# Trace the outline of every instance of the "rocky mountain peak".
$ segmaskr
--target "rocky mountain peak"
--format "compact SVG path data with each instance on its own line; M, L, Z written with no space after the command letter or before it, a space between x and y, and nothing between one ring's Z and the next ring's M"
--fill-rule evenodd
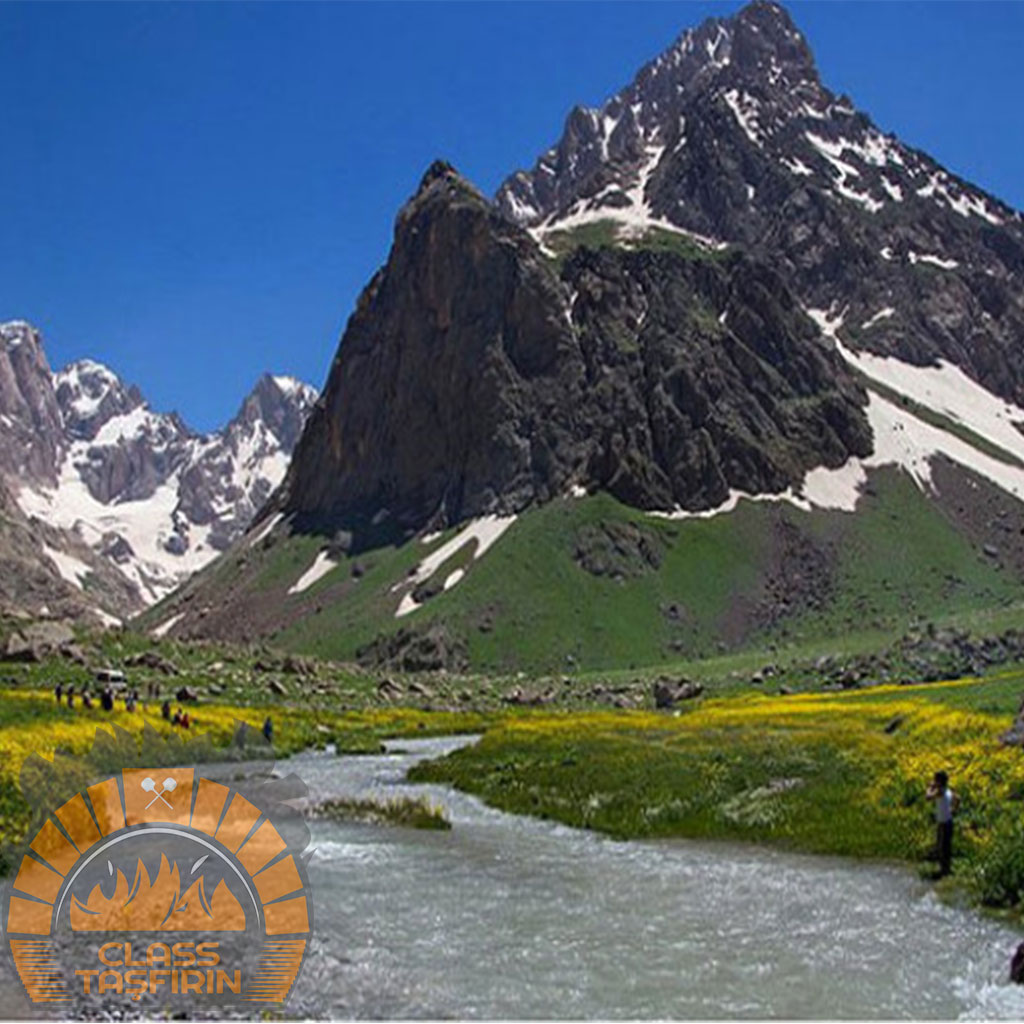
M447 161L439 158L432 162L423 175L416 191L416 196L428 190L437 182L443 182L451 184L465 181L453 165Z
M293 377L265 373L259 379L225 430L229 433L249 429L260 423L273 433L282 447L289 451L294 447L306 418L317 397L317 390Z
M23 321L12 321L0 325L0 471L14 477L42 484L55 482L63 443L61 414L53 391L51 371L37 330Z
M401 233L424 212L459 204L468 204L481 208L491 207L489 200L448 162L443 160L435 160L424 174L416 191L399 211L395 226L396 234Z
M532 171L517 171L500 187L496 200L505 214L519 223L535 225L570 211L574 201L603 194L608 205L626 206L629 187L646 189L655 166L667 155L674 154L687 144L687 123L693 119L691 107L713 107L716 102L734 105L752 89L761 103L773 108L807 104L816 109L827 107L811 50L785 9L778 4L756 0L729 18L711 18L682 34L671 47L640 69L633 82L598 108L575 106L568 116L561 140L540 157Z
M233 420L221 430L200 437L176 414L153 411L137 387L125 384L115 372L95 360L81 359L52 374L39 333L25 322L0 324L0 489L5 488L18 513L18 566L39 564L38 543L46 545L60 579L53 581L41 570L32 594L78 595L73 607L89 606L92 601L119 615L158 599L238 537L282 478L307 414L316 399L316 391L294 378L267 374L261 377ZM9 564L11 555L0 536L0 570ZM16 569L15 587L28 585L21 567Z
M451 525L479 515L516 513L531 504L581 490L607 490L622 500L643 508L708 508L724 500L732 487L753 492L785 489L821 459L832 466L869 449L861 394L834 354L828 353L778 277L745 259L692 258L683 251L580 250L561 263L446 168L405 206L387 264L365 289L340 344L322 401L316 405L297 448L277 506L304 529L352 531L357 546L367 538Z
M882 131L846 97L835 95L821 82L807 43L781 5L756 1L729 19L712 19L687 32L598 109L573 109L560 140L527 171L517 171L498 189L497 202L505 216L530 229L539 242L589 226L630 240L650 231L676 232L713 249L740 247L779 268L805 308L845 310L848 323L867 325L849 343L920 365L945 357L994 393L1024 403L1024 352L1017 341L1024 330L1024 225L1020 213L942 167L935 159Z
M92 440L103 426L113 417L127 414L145 404L137 386L124 384L118 376L106 366L93 360L83 359L70 364L54 376L56 395L68 434L76 440Z
M770 69L773 61L810 80L817 81L818 74L813 55L805 39L784 7L766 0L756 0L740 10L735 16L720 23L730 41L729 52L735 66L744 71L749 70L761 73Z

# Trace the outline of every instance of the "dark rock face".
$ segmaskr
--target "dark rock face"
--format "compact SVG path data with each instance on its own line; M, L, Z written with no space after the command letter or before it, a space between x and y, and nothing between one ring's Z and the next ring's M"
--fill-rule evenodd
M881 132L866 115L822 85L806 42L782 7L759 0L728 19L712 19L685 34L599 110L574 109L558 144L542 155L532 170L514 173L499 190L497 203L510 218L543 231L574 215L645 206L648 217L741 247L770 264L807 307L845 311L845 338L849 344L923 365L941 357L958 365L988 389L1020 403L1024 395L1024 223L1019 212L945 170L930 157Z
M323 395L298 446L286 486L288 507L302 515L327 521L370 521L385 509L393 523L414 527L432 520L450 522L556 495L581 458L573 438L574 406L582 396L582 368L574 332L566 316L566 294L527 234L508 222L449 168L438 164L429 171L417 195L399 214L393 250L386 267L370 282L350 320Z
M64 446L61 415L53 390L51 373L38 332L29 325L18 321L0 325L0 472L18 481L49 485L55 484Z
M280 503L302 523L322 530L388 524L400 530L455 523L480 514L513 512L580 487L605 490L636 507L702 509L721 503L731 490L782 491L815 465L838 466L852 454L866 455L872 445L861 392L836 354L827 348L776 273L740 255L718 260L691 258L672 251L579 250L560 267L525 232L506 219L445 164L434 165L398 219L391 257L364 292L346 330L322 397L296 450Z

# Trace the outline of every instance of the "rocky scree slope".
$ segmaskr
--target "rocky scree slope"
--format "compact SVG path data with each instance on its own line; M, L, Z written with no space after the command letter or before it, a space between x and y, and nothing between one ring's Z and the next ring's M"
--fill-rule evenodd
M58 615L93 613L108 621L126 616L165 595L240 534L283 477L289 456L317 393L291 378L263 376L233 419L222 430L202 437L189 429L177 415L153 412L137 388L125 384L107 367L86 359L52 373L38 331L18 320L0 326L0 527L0 564L9 569L0 597L5 611Z

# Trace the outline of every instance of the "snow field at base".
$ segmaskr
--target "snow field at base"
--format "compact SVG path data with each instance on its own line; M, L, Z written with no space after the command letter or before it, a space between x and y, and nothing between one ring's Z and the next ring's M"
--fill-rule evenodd
M1004 450L1024 461L1024 437L1014 424L1024 424L1024 410L995 396L965 374L960 368L945 360L940 360L937 365L920 367L896 359L848 349L836 338L837 349L846 361L866 376L920 404L955 421Z
M88 565L72 555L56 550L43 543L43 551L46 557L56 566L61 577L78 588L82 590L85 577L92 571Z

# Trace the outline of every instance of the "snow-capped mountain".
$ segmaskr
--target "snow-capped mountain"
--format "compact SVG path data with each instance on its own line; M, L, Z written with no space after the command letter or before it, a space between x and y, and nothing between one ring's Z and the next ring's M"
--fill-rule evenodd
M292 448L317 394L311 387L287 377L262 376L235 416L222 430L204 436L191 431L177 414L152 411L136 386L126 385L111 369L91 360L80 360L52 374L38 332L25 323L15 322L0 327L0 467L14 514L54 532L40 561L56 570L56 576L80 594L84 606L93 605L120 616L159 599L231 543L284 476ZM99 576L109 578L114 571L113 586L99 586Z
M604 493L632 509L625 527L601 500L609 548L636 552L638 573L658 575L660 556L647 545L641 511L654 521L720 518L723 554L735 525L735 552L700 563L712 575L730 576L733 557L747 561L728 602L729 616L762 606L797 625L804 610L800 580L821 588L815 608L843 593L858 610L872 608L875 583L899 589L909 611L936 575L950 594L993 566L1024 581L1024 226L1020 214L890 134L823 85L804 39L780 5L760 1L688 31L599 109L574 109L561 139L530 170L513 173L491 202L444 161L435 161L397 217L389 258L361 294L285 478L247 539L168 602L155 628L176 636L315 639L348 657L358 650L327 631L399 643L394 622L452 626L460 644L529 608L532 624L554 609L553 573L519 573L526 551L513 552L514 523L536 544L543 505L563 501L543 553L575 580L592 538L589 526L568 533L579 502ZM899 490L884 518L935 540L930 547L961 551L962 562L940 568L926 544L893 569L901 578L854 582L837 569L840 548L871 553L875 541L857 532ZM450 527L454 533L410 572L370 582L365 566L408 541L431 545ZM479 554L501 544L517 569L500 588L474 568ZM680 579L666 573L650 591L673 599ZM993 600L992 578L971 600ZM666 604L647 606L660 629ZM724 620L720 642L734 642Z
M781 5L757 0L729 18L714 18L687 32L599 109L573 109L562 137L533 167L510 176L491 205L447 163L435 163L398 217L391 256L357 303L320 402L300 442L278 504L299 522L348 529L390 518L399 532L454 524L473 516L511 513L566 492L605 490L634 507L686 514L727 506L735 497L814 493L827 505L831 474L889 448L887 432L908 428L892 401L915 402L993 445L1016 467L1023 453L1024 414L1024 221L1019 213L894 137L823 85L804 37ZM958 458L932 445L953 461L977 469L978 447ZM1024 478L1015 478L1010 492L1024 496ZM964 408L969 394L983 421ZM997 441L985 423L998 418Z
M837 96L823 85L806 41L781 5L757 0L729 19L714 18L684 33L669 49L640 70L633 82L597 109L574 108L559 142L540 157L532 170L515 172L496 196L500 208L543 242L565 231L604 220L626 238L661 229L713 248L737 247L775 266L806 307L844 313L848 338L854 345L921 365L945 357L999 396L1024 405L1024 224L1021 213L942 167L935 159L883 132L845 96Z

